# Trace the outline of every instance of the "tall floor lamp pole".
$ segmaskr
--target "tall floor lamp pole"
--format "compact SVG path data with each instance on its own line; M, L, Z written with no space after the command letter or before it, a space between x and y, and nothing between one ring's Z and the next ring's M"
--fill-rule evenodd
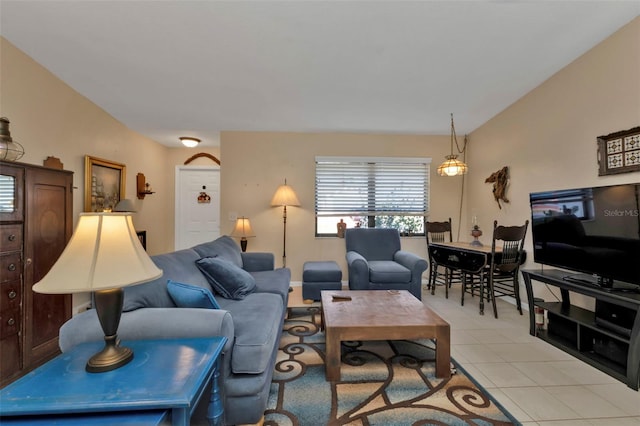
M287 184L285 178L285 183L277 188L271 202L271 206L276 207L283 206L283 267L286 267L286 228L287 210L287 206L300 206L300 203L294 190L289 186Z

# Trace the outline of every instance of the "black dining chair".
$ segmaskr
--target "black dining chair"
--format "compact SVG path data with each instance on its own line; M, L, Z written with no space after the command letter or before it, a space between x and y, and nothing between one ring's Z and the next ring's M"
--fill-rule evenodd
M522 315L520 292L518 277L520 265L524 262L524 242L529 222L527 219L523 226L498 226L497 221L494 221L490 262L479 274L469 274L462 282L462 296L461 301L463 305L465 292L474 295L475 290L479 290L481 281L484 288L482 297L486 297L487 301L491 300L495 318L498 318L496 303L496 298L508 296L515 298L518 311Z
M449 268L438 264L434 259L432 255L432 250L431 243L437 243L452 242L452 232L451 217L448 221L436 222L425 222L425 232L430 265L427 289L431 289L431 294L434 295L436 286L440 285L445 287L445 297L448 298L448 292L451 287L452 283L457 283L461 282L461 276L460 271Z

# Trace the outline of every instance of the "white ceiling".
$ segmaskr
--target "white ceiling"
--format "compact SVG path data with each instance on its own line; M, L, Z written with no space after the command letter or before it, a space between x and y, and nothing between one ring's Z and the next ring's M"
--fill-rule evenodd
M0 34L104 110L132 129L169 146L179 146L178 135L200 136L206 146L217 145L222 130L449 134L450 114L454 112L457 134L471 132L632 19L640 14L640 1L480 1L212 1L180 1L0 0Z

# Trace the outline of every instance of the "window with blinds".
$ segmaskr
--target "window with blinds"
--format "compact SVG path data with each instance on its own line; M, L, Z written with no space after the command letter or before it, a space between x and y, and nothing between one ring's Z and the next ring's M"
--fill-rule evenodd
M337 235L338 223L342 220L349 227L375 227L396 228L404 235L424 235L424 217L428 214L430 158L362 157L316 157L315 205L316 219L316 235L321 236Z

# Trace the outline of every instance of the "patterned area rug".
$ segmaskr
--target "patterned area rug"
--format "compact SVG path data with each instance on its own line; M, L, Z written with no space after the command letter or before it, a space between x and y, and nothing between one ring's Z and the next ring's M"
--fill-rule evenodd
M454 361L452 367L455 372L450 379L435 378L435 352L432 340L394 341L343 342L342 349L341 381L333 383L325 381L324 359L325 343L324 334L319 328L319 308L302 308L293 310L285 324L265 418L264 425L300 425L304 426L337 425L363 426L368 425L505 425L520 424Z

